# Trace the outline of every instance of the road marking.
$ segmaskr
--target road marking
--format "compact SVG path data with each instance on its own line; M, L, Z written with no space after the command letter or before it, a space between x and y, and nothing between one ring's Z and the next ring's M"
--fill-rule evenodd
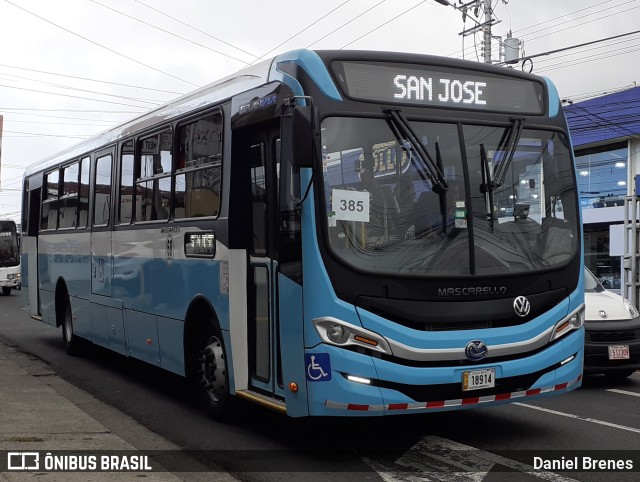
M494 467L498 465L551 482L576 482L575 480L552 472L535 470L531 465L520 462L447 439L435 436L426 436L399 458L394 461L373 460L365 457L362 458L368 465L374 469L385 482L416 482L432 481L481 482Z
M639 397L640 397L640 393L632 392L623 390L615 389L606 389L606 391L611 392L628 395Z
M557 411L523 403L515 402L514 405L516 405L557 415L565 417L597 424L609 427L632 432L636 433L640 433L640 429L617 424L582 416Z

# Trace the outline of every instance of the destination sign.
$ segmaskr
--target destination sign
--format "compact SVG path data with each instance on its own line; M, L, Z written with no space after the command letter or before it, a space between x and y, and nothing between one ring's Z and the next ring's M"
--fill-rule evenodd
M398 104L407 104L526 114L540 114L545 111L544 88L540 82L468 70L407 64L356 62L335 62L337 80L348 97L355 99Z

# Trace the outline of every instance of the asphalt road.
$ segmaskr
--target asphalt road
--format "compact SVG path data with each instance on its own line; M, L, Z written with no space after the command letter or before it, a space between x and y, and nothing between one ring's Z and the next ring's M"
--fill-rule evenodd
M319 419L291 419L257 406L241 403L236 421L230 425L209 420L192 399L187 385L182 378L91 345L81 357L70 357L63 350L60 331L30 318L22 308L21 292L15 291L9 296L0 296L0 340L44 360L59 376L127 415L186 450L198 451L195 456L213 458L237 478L244 480L299 480L304 473L304 480L344 480L347 473L349 480L475 480L572 480L595 481L611 478L617 480L637 480L640 473L640 371L625 381L613 384L602 377L587 378L582 388L568 394L530 402L452 412L364 419L327 418ZM630 459L634 469L593 471L593 459L608 461L609 467L618 460L624 466ZM576 457L582 471L568 470ZM126 439L126 428L115 426L118 435ZM109 420L99 418L101 414L91 414L110 429Z

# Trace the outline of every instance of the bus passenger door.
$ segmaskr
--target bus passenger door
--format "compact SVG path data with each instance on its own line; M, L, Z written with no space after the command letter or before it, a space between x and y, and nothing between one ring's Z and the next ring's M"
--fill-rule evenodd
M265 394L278 397L283 397L282 372L277 295L278 295L277 276L277 205L279 129L266 130L260 135L250 138L250 150L251 216L251 237L247 278L248 300L247 321L249 376L249 386Z
M39 269L38 262L39 258L38 247L38 237L40 218L41 193L42 191L42 178L36 180L36 177L25 180L23 205L22 227L23 237L21 249L21 266L23 278L22 285L25 289L25 305L29 305L29 312L31 316L41 316L39 281L38 277Z
M94 189L92 225L91 244L91 291L93 295L99 295L111 297L113 259L112 246L111 214L112 210L112 199L111 190L114 153L111 148L96 154L94 161L93 179Z

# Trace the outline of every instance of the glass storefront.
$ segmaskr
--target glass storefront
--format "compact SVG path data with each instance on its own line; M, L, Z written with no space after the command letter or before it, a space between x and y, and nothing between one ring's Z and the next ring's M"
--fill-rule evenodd
M582 209L622 206L627 192L627 173L628 149L626 143L606 146L606 150L590 150L576 155L576 163L578 184L580 191L581 205Z

